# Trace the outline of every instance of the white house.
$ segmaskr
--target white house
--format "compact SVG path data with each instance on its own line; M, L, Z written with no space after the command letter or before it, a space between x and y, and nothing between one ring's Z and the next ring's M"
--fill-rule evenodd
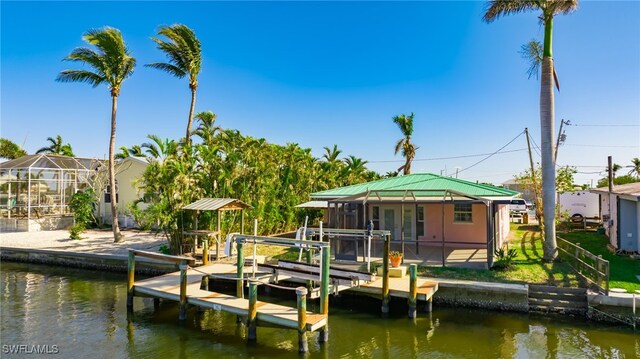
M610 221L605 223L605 229L611 243L617 250L631 252L640 252L640 182L622 185L613 186L611 193L609 194L608 188L602 188L592 189L591 192L596 193L600 195L601 208L604 219Z
M117 194L116 199L119 221L120 226L125 228L134 226L135 222L130 213L128 206L143 195L140 185L136 183L142 176L149 164L145 158L137 157L129 157L116 162L116 188ZM110 187L106 185L101 196L98 211L98 215L105 223L112 223L111 204L112 197Z

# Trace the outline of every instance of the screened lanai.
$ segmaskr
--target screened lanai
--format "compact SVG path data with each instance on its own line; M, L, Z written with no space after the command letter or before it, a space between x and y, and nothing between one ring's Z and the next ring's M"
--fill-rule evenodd
M37 154L24 156L16 159L0 163L0 218L17 219L38 219L48 217L62 216L70 214L69 203L73 194L87 187L91 174L95 172L101 161L95 159L79 158L48 154Z

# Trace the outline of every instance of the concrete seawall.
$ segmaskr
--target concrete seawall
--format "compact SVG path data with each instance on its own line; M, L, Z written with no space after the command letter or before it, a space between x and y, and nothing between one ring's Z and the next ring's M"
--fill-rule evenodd
M18 248L10 247L0 247L0 259L8 261L56 265L90 269L104 270L118 272L127 272L128 266L128 255L114 255L85 253L51 250ZM136 273L151 275L159 275L179 270L175 264L163 262L145 258L136 258Z
M487 282L477 282L471 281L434 278L439 284L439 289L433 298L435 304L443 304L453 306L461 306L486 309L505 311L527 312L529 310L528 301L528 285L524 284L491 283Z

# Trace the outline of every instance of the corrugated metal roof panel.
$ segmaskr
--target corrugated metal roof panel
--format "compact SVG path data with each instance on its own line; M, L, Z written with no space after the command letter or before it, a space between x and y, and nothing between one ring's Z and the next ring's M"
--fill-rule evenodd
M226 210L233 210L240 209L251 208L251 206L237 199L225 198L203 198L182 208L189 210L205 211Z
M404 176L394 177L383 179L376 181L359 184L313 193L310 197L318 199L323 198L336 198L350 196L369 191L378 190L385 190L440 191L450 190L477 197L512 196L520 194L514 191L498 187L476 183L449 177L444 177L429 173L418 173Z
M327 208L328 206L328 201L310 201L303 203L296 206L294 207L299 208Z

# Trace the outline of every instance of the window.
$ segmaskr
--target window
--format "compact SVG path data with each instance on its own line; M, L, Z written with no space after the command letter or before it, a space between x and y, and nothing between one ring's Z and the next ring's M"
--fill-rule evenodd
M472 223L472 204L454 204L454 223Z
M421 206L417 206L417 214L416 218L417 220L417 236L424 236L425 228L425 214L424 212L425 208Z
M107 185L104 196L104 202L107 203L111 203L111 186L109 185ZM116 202L117 204L119 199L119 195L117 192L116 194ZM118 188L116 184L116 192Z
M380 224L379 207L377 206L373 206L372 209L372 221L374 225L374 229L377 230L381 229L380 228Z

